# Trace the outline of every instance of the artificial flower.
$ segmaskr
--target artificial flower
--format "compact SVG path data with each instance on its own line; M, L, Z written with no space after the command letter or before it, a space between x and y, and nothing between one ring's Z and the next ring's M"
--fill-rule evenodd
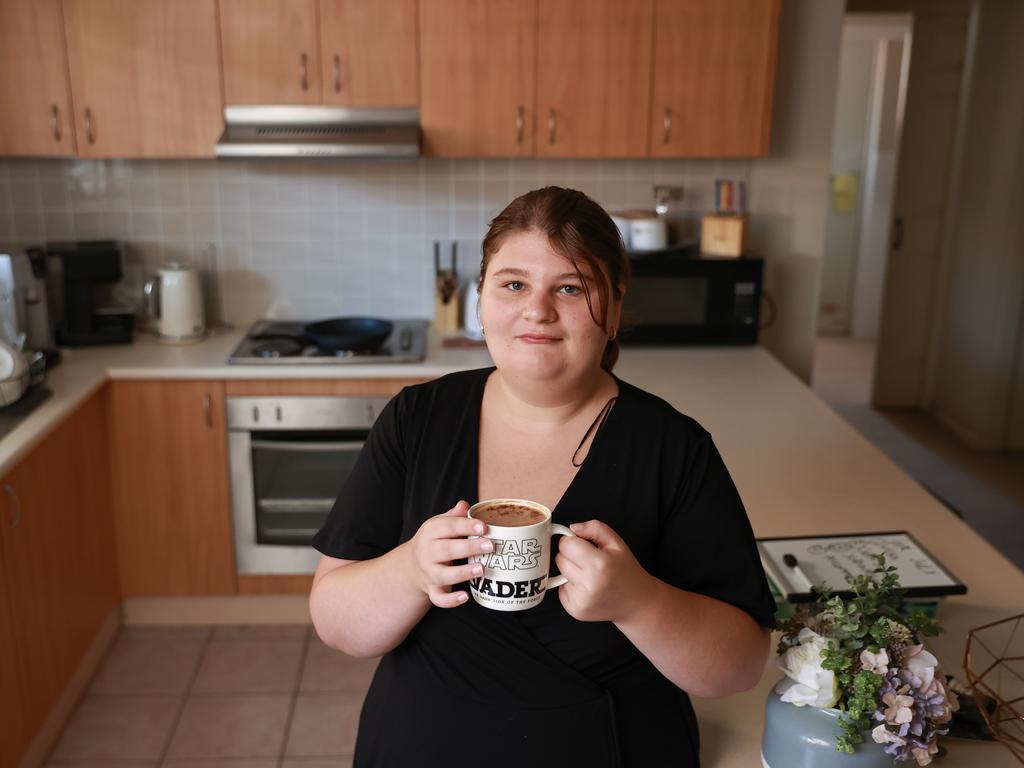
M860 655L861 668L872 672L876 674L884 675L888 673L889 658L885 648L881 648L877 654L867 650L862 651Z
M923 690L928 688L934 679L934 674L938 661L934 655L924 649L923 643L906 647L903 656L903 667L921 680L919 687Z
M881 724L872 730L872 738L876 743L883 744L894 744L901 746L906 745L906 740L898 735L887 729L885 725Z
M910 686L905 686L896 692L888 692L883 695L882 701L885 706L884 715L887 722L898 725L910 723L913 718L913 712L911 708L915 704L914 696L906 695Z
M841 692L833 671L822 669L822 652L831 646L832 641L819 635L805 626L797 635L797 643L791 647L777 659L777 664L788 677L780 682L775 689L783 701L792 703L798 706L809 705L819 708L832 707L839 699Z
M928 766L932 761L933 757L938 751L938 745L934 739L928 743L926 747L914 747L911 751L913 756L919 766Z

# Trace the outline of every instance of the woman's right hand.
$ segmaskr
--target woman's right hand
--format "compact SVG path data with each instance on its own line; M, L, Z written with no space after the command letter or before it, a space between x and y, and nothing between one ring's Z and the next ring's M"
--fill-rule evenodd
M486 531L486 524L466 516L470 505L464 500L445 513L428 519L422 524L410 542L411 562L413 577L418 588L426 594L433 605L443 608L457 607L468 600L468 593L463 590L452 592L451 586L482 575L482 564L473 562L453 567L452 561L493 551L493 544L489 539L483 538L468 539L469 536L482 536Z

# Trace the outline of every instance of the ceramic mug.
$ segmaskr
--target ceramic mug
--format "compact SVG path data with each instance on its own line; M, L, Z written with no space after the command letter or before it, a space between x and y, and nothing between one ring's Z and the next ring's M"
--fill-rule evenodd
M574 536L566 526L551 523L551 509L540 503L526 500L505 498L484 500L472 505L466 515L475 519L489 508L500 507L519 507L540 517L530 524L500 525L486 520L488 527L485 537L494 543L494 551L469 557L469 562L480 562L483 566L483 575L470 580L470 594L479 605L499 611L517 611L530 608L540 603L548 589L554 589L568 581L563 575L549 577L549 568L553 535Z

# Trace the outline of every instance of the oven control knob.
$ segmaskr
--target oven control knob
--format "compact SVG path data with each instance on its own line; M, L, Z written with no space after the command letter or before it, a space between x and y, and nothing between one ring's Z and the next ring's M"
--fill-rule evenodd
M375 420L374 408L372 403L368 403L366 404L368 423L372 425Z
M283 419L283 415L282 408L279 404L275 409L276 422L281 422Z
M253 406L252 410L252 414L253 422L259 423L259 411L258 406Z

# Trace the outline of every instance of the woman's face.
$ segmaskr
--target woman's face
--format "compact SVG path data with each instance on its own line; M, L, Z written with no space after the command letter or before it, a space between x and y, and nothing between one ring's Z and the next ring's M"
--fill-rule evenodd
M489 262L481 288L480 315L490 354L499 369L531 380L548 380L566 376L574 378L598 371L608 336L593 320L581 281L569 260L553 251L544 235L533 230L508 236ZM600 318L605 309L601 307L595 276L589 274L589 267L581 261L580 268L587 280L595 315ZM609 329L618 328L621 303L613 299L608 324Z

